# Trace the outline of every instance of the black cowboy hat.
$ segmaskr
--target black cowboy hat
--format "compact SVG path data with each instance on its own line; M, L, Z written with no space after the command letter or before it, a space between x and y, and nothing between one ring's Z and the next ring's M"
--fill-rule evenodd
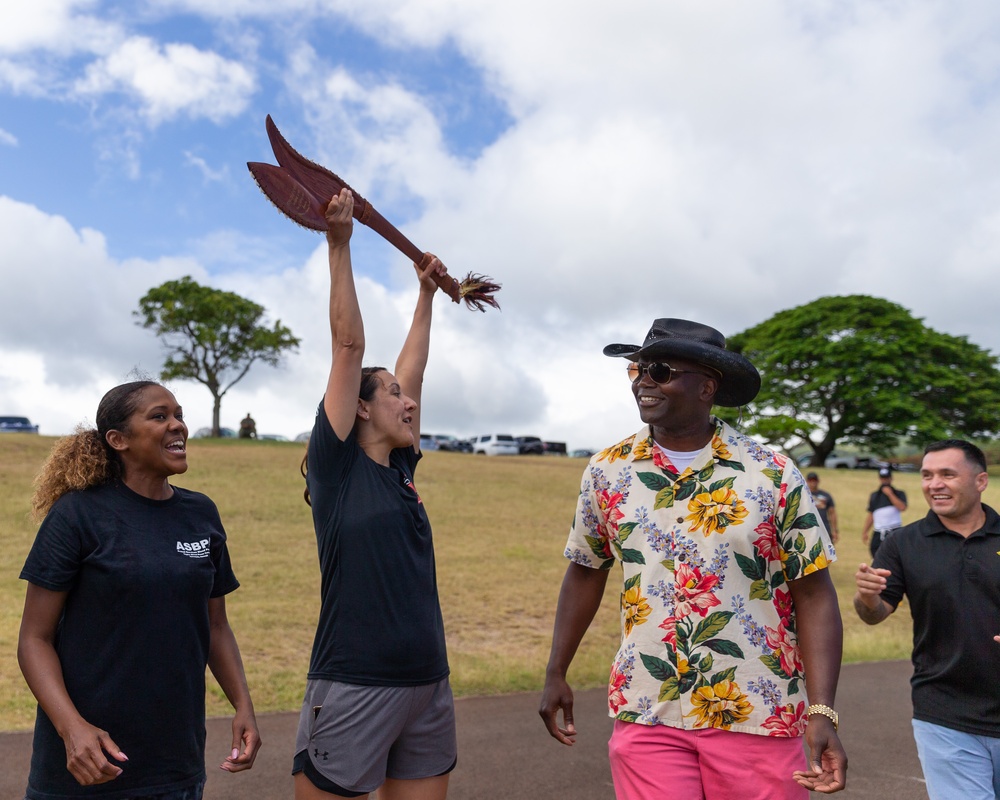
M753 400L760 388L761 379L757 370L744 356L726 349L726 338L718 331L706 325L681 319L660 318L654 321L642 345L620 344L610 344L602 350L606 356L627 358L631 361L659 361L673 356L717 370L722 375L714 401L716 405L731 407L741 406Z

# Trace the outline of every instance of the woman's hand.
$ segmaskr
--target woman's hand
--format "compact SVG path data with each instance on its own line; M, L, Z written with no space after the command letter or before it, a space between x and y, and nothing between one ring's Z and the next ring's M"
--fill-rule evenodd
M220 766L222 770L232 773L251 769L261 744L261 740L254 713L252 709L247 712L237 712L232 723L233 734L232 749L231 753Z
M333 197L327 207L325 214L327 225L327 239L331 248L342 247L348 244L352 234L353 226L353 195L350 190L345 187L341 191L339 195Z
M447 269L439 258L430 253L426 253L420 263L414 263L414 267L418 275L421 292L433 293L439 288L434 276L441 278L447 277Z
M106 754L111 754L117 761L127 761L127 757L114 742L108 733L80 719L79 723L62 733L67 756L67 768L79 784L85 786L102 784L113 780L122 774L122 769L108 761Z

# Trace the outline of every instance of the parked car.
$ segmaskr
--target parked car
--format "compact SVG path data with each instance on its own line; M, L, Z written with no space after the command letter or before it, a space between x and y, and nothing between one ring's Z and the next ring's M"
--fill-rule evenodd
M18 432L39 434L39 427L36 425L32 425L27 417L15 416L2 416L0 419L0 432Z
M509 434L486 434L475 437L472 441L472 448L474 453L494 456L499 455L519 455L519 446L515 438Z
M881 467L888 466L888 462L869 456L860 456L848 454L841 454L834 452L829 455L824 462L824 466L829 469L880 469Z
M563 442L555 442L547 441L543 443L543 452L547 455L560 455L564 456L567 455L567 445Z
M544 452L544 446L540 437L534 436L518 436L517 441L519 454L533 454L542 455Z
M285 442L289 441L288 437L278 434L259 434L257 438L260 440L276 441Z
M840 454L833 451L825 460L824 466L829 469L851 469L855 468L857 461L857 457L853 455Z
M465 439L460 439L453 435L448 434L440 435L435 436L438 445L438 449L442 451L472 453L472 445L470 441Z
M212 430L210 426L198 429L194 434L191 434L190 438L212 438ZM237 432L233 429L225 427L220 427L220 438L237 438Z
M425 452L437 450L439 449L437 437L435 435L426 433L421 433L419 437L419 446L420 450Z
M586 458L588 459L595 455L595 451L588 449L576 449L568 453L569 457L578 458Z
M295 436L294 439L295 442L308 442L311 436L311 431L305 431Z

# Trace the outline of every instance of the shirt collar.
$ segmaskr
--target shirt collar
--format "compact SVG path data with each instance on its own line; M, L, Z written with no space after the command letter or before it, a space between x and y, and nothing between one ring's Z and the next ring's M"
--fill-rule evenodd
M986 517L984 524L979 530L969 536L975 536L981 532L986 535L1000 536L1000 515L988 505L982 504ZM927 536L943 533L955 533L944 525L938 516L932 511L928 511L927 515L922 522L922 533Z
M647 424L633 436L631 443L631 450L627 457L632 461L651 460L658 460L667 458L662 449L658 448L653 437L651 426ZM714 459L718 448L725 450L724 443L728 437L728 425L722 420L712 416L709 420L715 424L715 430L712 438L698 454L688 468L694 472L698 472Z

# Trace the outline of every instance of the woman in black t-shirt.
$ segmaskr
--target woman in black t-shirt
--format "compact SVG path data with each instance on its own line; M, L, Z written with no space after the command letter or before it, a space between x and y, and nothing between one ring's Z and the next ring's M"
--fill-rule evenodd
M220 767L232 773L251 768L261 742L237 644L226 616L225 595L239 586L230 564L225 535L215 504L206 496L170 485L169 477L185 472L187 430L180 407L171 392L155 382L139 381L119 386L106 393L97 410L97 429L82 429L58 442L37 479L32 511L43 520L20 577L28 581L18 647L19 664L38 705L27 799L58 800L80 797L200 799L205 781L205 665L209 666L235 708L232 751Z
M392 373L381 367L363 367L365 333L353 278L349 245L352 228L353 197L346 188L326 209L331 284L330 311L333 362L307 450L307 499L312 506L321 572L321 607L296 743L293 770L296 800L321 800L332 797L364 797L378 788L380 798L441 800L447 794L448 776L456 761L455 725L429 520L412 478L419 454L420 392L429 349L432 303L444 266L430 253L416 266L420 287L412 323Z

